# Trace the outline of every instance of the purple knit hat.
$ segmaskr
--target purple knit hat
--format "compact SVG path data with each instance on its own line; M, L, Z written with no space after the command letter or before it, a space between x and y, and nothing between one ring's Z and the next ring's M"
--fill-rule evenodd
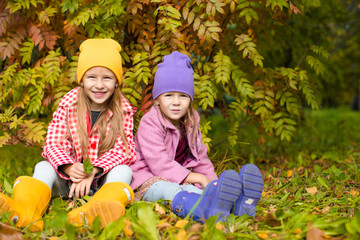
M194 85L193 70L190 64L190 59L188 56L177 51L175 51L168 55L164 56L163 62L159 64L155 77L153 89L152 93L153 95L153 100L163 93L172 91L177 92L181 92L186 94L190 96L191 100L193 100L194 94Z

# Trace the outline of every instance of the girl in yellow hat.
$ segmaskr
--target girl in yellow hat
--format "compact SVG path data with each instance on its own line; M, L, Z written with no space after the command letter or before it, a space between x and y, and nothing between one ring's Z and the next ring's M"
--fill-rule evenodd
M134 195L129 185L132 177L132 172L129 166L135 161L135 145L133 139L133 118L136 111L124 97L119 87L122 79L122 62L120 53L121 47L117 42L111 39L88 39L81 44L77 70L77 80L80 86L67 93L60 102L47 131L46 143L42 153L45 160L38 163L35 167L33 177L23 176L17 178L14 184L14 199L0 193L0 205L2 212L11 212L11 218L18 228L29 226L31 231L39 231L43 229L42 216L47 208L51 196L80 197L95 194L86 204L68 213L69 222L81 226L85 224L91 224L95 217L100 216L102 227L124 215L126 205L133 201ZM89 173L85 171L84 164L90 162L94 169Z

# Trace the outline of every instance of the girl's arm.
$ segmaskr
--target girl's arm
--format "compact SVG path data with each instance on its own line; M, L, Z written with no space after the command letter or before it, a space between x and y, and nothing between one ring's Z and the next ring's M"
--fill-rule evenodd
M76 161L69 155L72 150L72 145L69 140L70 136L68 136L67 130L66 115L66 111L63 107L59 107L53 114L53 118L48 127L46 141L42 154L43 157L49 161L57 172L59 176L65 179L69 179L70 178L62 173L64 172L59 171L59 167L66 164L72 164Z
M136 154L135 149L135 145L133 137L133 120L134 112L125 115L124 122L124 128L125 136L127 140L128 144L128 151L127 155L125 145L121 139L120 133L118 135L117 140L113 148L109 150L93 162L91 163L95 166L103 170L95 177L97 178L101 177L112 169L116 166L121 165L130 165L135 162L135 156Z

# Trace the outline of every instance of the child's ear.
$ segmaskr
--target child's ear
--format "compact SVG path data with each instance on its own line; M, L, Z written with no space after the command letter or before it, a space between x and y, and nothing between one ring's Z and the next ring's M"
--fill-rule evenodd
M153 104L159 106L159 102L156 98L153 102L155 103Z

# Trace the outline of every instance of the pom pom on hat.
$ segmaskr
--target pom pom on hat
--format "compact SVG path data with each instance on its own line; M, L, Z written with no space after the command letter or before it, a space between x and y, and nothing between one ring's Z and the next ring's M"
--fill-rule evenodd
M194 80L193 76L194 72L190 64L190 59L188 56L177 51L175 51L168 55L164 56L163 62L159 64L155 77L153 89L152 93L153 95L153 100L163 93L168 92L181 92L186 94L190 96L191 100L193 100L194 94Z
M122 61L120 53L121 47L119 43L112 39L86 39L80 46L80 52L78 61L77 72L77 82L80 83L84 74L88 70L93 67L105 67L111 70L115 75L117 79L119 84L121 84L123 71L122 70Z

